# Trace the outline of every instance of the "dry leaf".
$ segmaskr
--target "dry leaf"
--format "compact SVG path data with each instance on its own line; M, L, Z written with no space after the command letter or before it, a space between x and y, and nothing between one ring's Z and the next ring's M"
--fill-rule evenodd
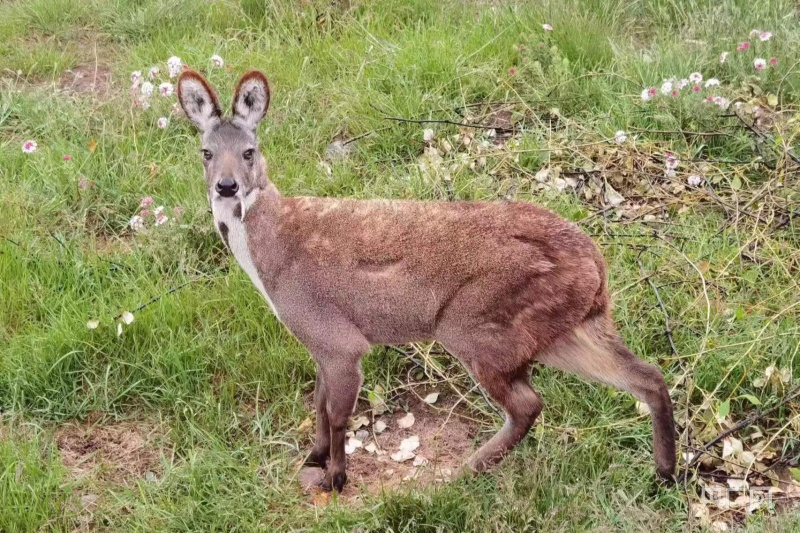
M399 451L405 451L412 452L416 450L420 445L419 437L415 435L402 440L399 446Z
M88 144L88 148L91 153L94 153L96 149L98 144L96 140L95 139L91 139Z
M637 401L636 404L636 408L637 412L641 415L650 415L651 411L648 405L642 402Z
M401 450L390 455L391 459L397 462L404 462L415 457L415 453L408 451Z
M625 198L613 188L610 184L606 183L605 188L605 202L613 207L617 207L622 204L625 200Z
M408 412L405 416L398 421L398 426L402 429L407 429L413 426L415 422L415 418L413 412Z
M356 449L363 447L363 442L353 437L350 437L345 445L345 452L348 456L354 453Z
M424 398L424 402L428 404L433 405L438 400L439 394L438 392L434 392L429 394Z
M364 446L364 450L368 452L369 453L376 453L377 449L376 443L372 442Z
M428 464L428 460L422 456L418 455L414 460L412 464L415 467L423 466Z
M122 321L125 325L130 325L134 320L134 315L130 312L126 311L122 313L120 317Z
M299 426L298 425L297 431L303 433L310 432L313 427L313 422L311 418L307 416L307 418L303 420Z
M376 434L380 434L387 428L387 424L383 421L382 420L378 420L374 425L373 429Z
M367 427L370 423L369 419L365 416L362 415L351 419L349 426L350 430L356 430L362 427Z
M95 319L93 319L88 321L86 325L87 329L92 330L96 329L99 325L99 320Z

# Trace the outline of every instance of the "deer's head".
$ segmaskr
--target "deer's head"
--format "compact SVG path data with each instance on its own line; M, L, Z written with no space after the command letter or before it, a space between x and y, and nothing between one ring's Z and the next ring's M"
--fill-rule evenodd
M209 198L212 202L227 199L244 204L247 196L255 189L262 189L268 185L265 159L259 150L257 139L257 127L266 114L270 101L270 90L267 78L259 71L253 70L244 74L235 88L231 117L223 116L216 93L205 78L197 72L189 70L183 72L178 81L178 96L182 108L201 133L202 141L200 153L202 159Z

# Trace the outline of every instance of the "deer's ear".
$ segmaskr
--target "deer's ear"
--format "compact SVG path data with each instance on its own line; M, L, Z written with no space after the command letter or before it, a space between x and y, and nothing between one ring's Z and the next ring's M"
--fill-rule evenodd
M178 81L178 96L181 106L188 117L197 127L202 132L207 130L219 122L222 114L216 94L204 77L196 71L188 70L182 73Z
M266 114L270 103L270 89L268 81L264 74L256 70L251 70L243 75L236 87L233 102L233 117L245 127L255 130Z

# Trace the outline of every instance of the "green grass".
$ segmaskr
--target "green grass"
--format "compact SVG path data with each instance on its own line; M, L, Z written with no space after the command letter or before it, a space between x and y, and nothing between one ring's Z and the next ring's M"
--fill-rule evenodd
M315 368L303 347L282 327L213 233L197 152L198 137L185 119L169 114L174 100L156 97L146 112L130 106L129 72L164 64L171 54L208 73L227 108L235 79L247 68L262 68L273 83L272 107L260 134L274 183L286 194L433 199L496 199L505 195L540 203L576 221L598 209L579 195L538 190L532 176L544 166L587 170L618 157L645 161L669 149L688 159L712 161L707 173L722 201L743 206L769 183L774 186L748 208L769 220L777 201L800 201L797 173L767 170L764 166L716 164L720 160L751 161L756 153L751 135L733 119L688 98L642 103L641 89L697 70L720 79L728 96L747 101L754 91L778 95L784 123L769 132L776 145L798 146L800 26L795 5L789 1L518 2L446 1L368 2L58 0L0 4L0 467L0 531L69 531L87 523L100 531L595 531L686 530L689 501L697 501L696 479L684 490L653 488L649 420L637 415L632 397L543 368L532 378L546 405L543 424L493 474L420 490L391 492L314 508L293 479L296 460L311 442L296 429L308 415ZM740 421L756 402L772 406L787 390L752 384L769 364L788 369L799 379L800 243L796 218L777 230L747 214L732 220L720 204L678 194L669 219L658 224L597 216L583 222L608 259L617 322L631 349L664 369L683 426L685 412L698 418L730 399L731 420ZM74 479L59 462L56 434L66 423L90 419L101 422L163 420L161 464L155 480ZM460 119L453 109L480 101L507 101L522 125L518 163L508 153L489 155L486 167L461 165L449 177L419 171L423 127L434 127L439 138L459 132L456 126L388 123L383 116ZM96 62L112 70L112 87L107 99L54 91L65 69ZM365 360L365 387L400 388L408 378L409 361L377 348ZM758 424L784 458L796 460L799 410L795 401ZM185 208L181 221L133 235L127 223L148 194L160 205ZM327 143L344 128L351 137L373 131L327 173L320 165ZM726 137L641 132L631 153L602 140L620 130L723 131ZM797 514L779 516L754 515L743 521L748 532L800 530ZM733 50L753 28L771 30L775 38L720 65L719 53ZM473 393L468 413L482 421L482 439L501 423ZM113 318L158 296L118 338ZM661 308L645 275L659 287L679 355L671 355ZM755 54L779 59L779 68L752 77ZM442 375L467 391L448 359L442 359ZM87 493L100 495L91 518L78 501ZM36 139L39 151L24 155L19 148L26 139ZM209 56L225 57L226 69L210 69ZM166 130L155 127L161 115L172 117ZM85 328L91 318L102 319L96 331Z

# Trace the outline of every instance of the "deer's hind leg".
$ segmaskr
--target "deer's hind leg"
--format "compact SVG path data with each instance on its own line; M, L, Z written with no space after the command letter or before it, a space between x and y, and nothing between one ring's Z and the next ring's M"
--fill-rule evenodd
M316 435L314 445L312 450L309 454L305 461L305 466L316 466L324 468L330 456L330 451L331 433L327 410L327 393L321 369L318 366L314 394L314 399L316 414Z
M443 345L464 364L475 379L484 389L502 408L506 415L505 423L498 433L471 455L465 465L472 471L481 472L496 464L523 439L543 408L543 404L539 396L530 385L529 362L516 361L514 351L506 352L491 344L477 340L472 342L463 337L449 341L441 339Z

